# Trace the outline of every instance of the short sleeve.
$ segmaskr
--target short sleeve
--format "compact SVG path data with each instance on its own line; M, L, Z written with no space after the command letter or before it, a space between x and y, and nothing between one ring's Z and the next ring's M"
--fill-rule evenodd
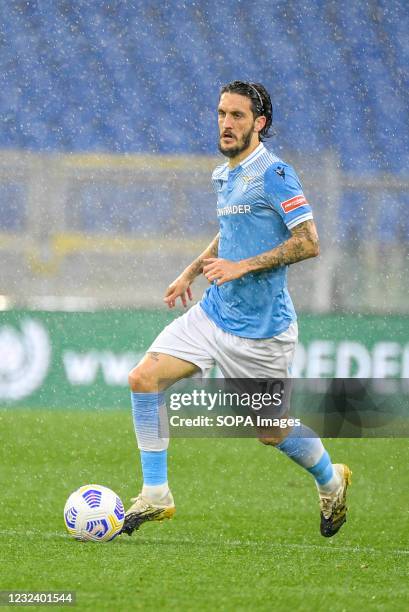
M264 175L264 187L266 199L269 205L280 215L288 229L292 229L297 225L309 219L313 218L312 211L303 192L301 184L293 168L282 162L278 162L271 165L266 171Z

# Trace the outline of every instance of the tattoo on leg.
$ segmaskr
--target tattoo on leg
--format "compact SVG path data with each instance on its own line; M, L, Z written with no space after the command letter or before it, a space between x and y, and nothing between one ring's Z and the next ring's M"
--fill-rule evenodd
M157 362L159 361L159 357L160 353L156 352L151 352L150 355L151 359L152 359Z

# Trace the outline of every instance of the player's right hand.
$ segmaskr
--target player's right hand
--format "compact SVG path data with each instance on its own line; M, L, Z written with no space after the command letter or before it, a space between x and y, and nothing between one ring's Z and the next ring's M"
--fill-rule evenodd
M187 307L187 297L191 302L193 298L192 293L190 286L192 282L181 275L174 282L170 284L165 293L164 302L171 308L175 307L177 298L180 298L184 307Z

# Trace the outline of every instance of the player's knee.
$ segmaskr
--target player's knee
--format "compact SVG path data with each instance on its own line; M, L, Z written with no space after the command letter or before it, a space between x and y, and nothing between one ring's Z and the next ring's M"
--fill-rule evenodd
M275 446L280 443L281 440L279 438L273 437L259 437L258 439L260 443L261 443L264 445L271 446Z
M283 432L279 432L276 434L277 433L272 434L268 434L261 436L258 437L259 442L260 442L265 445L272 446L276 446L282 442L283 442L286 437L287 434Z
M139 392L143 393L156 392L157 390L157 381L155 376L143 365L139 365L134 368L130 371L128 378L130 388L132 392Z

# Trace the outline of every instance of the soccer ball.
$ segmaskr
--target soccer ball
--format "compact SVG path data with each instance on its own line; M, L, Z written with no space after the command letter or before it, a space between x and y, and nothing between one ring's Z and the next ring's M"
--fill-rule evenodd
M76 540L87 541L91 540L96 542L109 541L116 537L121 531L124 521L124 508L121 499L110 489L104 486L94 484L90 484L81 487L75 491L68 497L64 510L64 519L67 530Z

